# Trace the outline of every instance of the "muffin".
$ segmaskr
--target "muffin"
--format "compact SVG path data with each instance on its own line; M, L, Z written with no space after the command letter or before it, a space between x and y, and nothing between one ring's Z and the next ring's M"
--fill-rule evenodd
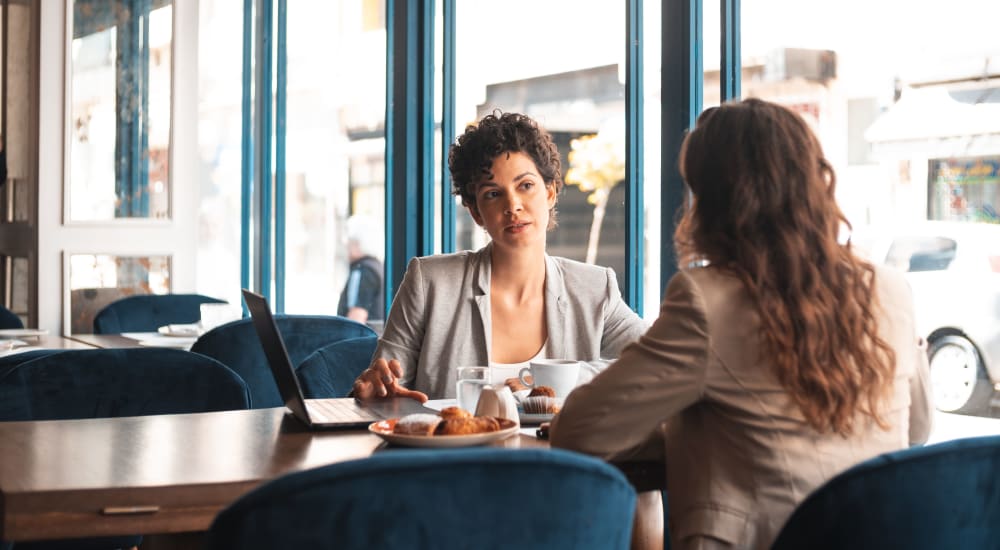
M558 398L546 396L528 396L522 402L522 406L526 414L554 414L560 411L562 400Z
M542 386L533 387L528 395L530 397L556 397L555 390L551 387L542 385Z
M435 430L442 421L442 418L434 414L422 413L418 413L405 416L399 419L396 423L393 429L393 433L408 435L422 435L426 436L434 434Z

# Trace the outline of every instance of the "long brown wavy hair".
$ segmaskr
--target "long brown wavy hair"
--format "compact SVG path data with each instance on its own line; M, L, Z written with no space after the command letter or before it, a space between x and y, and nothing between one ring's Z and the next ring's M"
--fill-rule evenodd
M815 135L799 115L783 107L753 98L704 111L682 145L679 168L693 197L684 210L674 236L681 267L704 261L741 279L757 309L761 320L762 354L773 363L778 380L800 408L809 424L821 432L853 433L858 411L871 418L884 429L887 425L880 415L895 373L895 354L877 332L874 266L853 255L850 244L841 244L837 237L842 226L851 227L835 200L835 175Z

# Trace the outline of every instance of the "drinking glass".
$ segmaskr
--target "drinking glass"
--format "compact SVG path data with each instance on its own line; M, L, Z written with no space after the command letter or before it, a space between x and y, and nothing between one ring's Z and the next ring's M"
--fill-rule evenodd
M471 413L475 412L482 389L490 383L490 367L478 366L459 367L457 371L456 394L459 407Z

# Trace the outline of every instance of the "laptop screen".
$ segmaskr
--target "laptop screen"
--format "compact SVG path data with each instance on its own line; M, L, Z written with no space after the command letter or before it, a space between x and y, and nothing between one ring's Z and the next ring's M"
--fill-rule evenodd
M246 289L242 289L243 296L251 315L252 321L257 332L265 355L285 405L292 411L294 415L307 424L312 424L306 407L303 394L278 328L268 304L265 298Z

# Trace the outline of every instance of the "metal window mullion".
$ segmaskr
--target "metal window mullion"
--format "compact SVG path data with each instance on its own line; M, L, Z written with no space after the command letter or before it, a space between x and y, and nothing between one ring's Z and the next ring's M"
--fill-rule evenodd
M740 39L741 22L740 17L740 0L720 0L721 26L721 54L720 65L721 69L720 88L721 103L734 99L738 99L741 95L741 62Z
M287 119L286 115L287 93L287 0L277 0L277 38L275 124L275 196L274 213L275 235L275 311L283 314L285 307L285 253L286 175L285 164Z
M255 157L256 163L255 182L259 191L256 195L257 216L254 224L257 236L255 247L258 254L254 267L258 274L256 278L259 286L259 292L266 298L271 298L272 249L272 200L273 188L271 180L272 114L272 78L273 66L272 35L273 19L272 0L258 0L256 23L257 30L255 76Z
M702 62L703 40L701 0L663 0L662 10L661 127L661 215L664 220L674 220L675 214L684 204L687 199L682 179L678 170L678 156L686 131L693 126L703 104L703 73ZM674 224L664 221L661 225L661 289L665 289L670 279L677 271L677 257L673 242Z
M410 258L433 253L433 207L433 146L433 0L386 0L387 61L386 126L386 242L385 281L386 305L390 304Z
M643 299L644 244L643 188L643 120L644 116L642 54L643 43L642 22L642 0L628 0L626 23L626 144L626 187L625 191L626 223L625 299L631 308L641 315Z
M451 177L447 162L449 149L455 137L456 125L455 85L456 5L455 0L442 0L443 49L442 56L442 108L441 131L442 156L441 161L441 185L442 253L454 252L456 244L455 225L455 199L451 193Z
M242 288L253 288L259 291L259 286L251 286L251 259L253 258L251 246L251 235L257 233L252 225L257 223L252 218L253 206L254 145L252 123L253 41L253 0L244 0L243 29L243 42L242 103L241 176L240 219L240 283ZM244 304L244 315L248 314Z
M142 0L136 5L141 5L140 11L141 17L141 41L139 45L139 83L140 111L138 119L137 160L137 184L135 189L138 193L132 197L134 206L139 217L148 217L150 213L149 206L149 161L150 161L148 140L149 136L149 72L150 60L149 19L151 8L150 0Z

